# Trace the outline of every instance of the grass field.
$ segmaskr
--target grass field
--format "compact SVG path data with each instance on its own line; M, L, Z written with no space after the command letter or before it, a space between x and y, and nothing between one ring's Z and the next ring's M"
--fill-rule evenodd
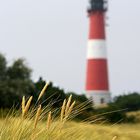
M87 123L89 122L82 123L71 121L70 121L76 114L74 113L77 113L83 109L83 106L81 106L75 107L75 101L72 102L72 94L67 100L65 99L62 106L59 111L60 111L60 115L56 115L55 110L51 110L51 108L48 104L44 109L41 104L39 104L34 108L30 108L30 105L33 98L32 95L26 102L25 97L23 97L21 105L21 110L14 112L8 114L8 116L0 119L0 140L140 140L140 123L138 124L121 124L107 125L103 124L103 121L101 124ZM45 90L45 88L48 86L46 85L41 92L38 98L38 102L43 95ZM3 110L1 111L1 116L3 116L2 114L5 114Z
M140 111L135 111L133 112L129 112L128 111L127 116L134 116L136 121L136 122L140 122Z
M49 130L46 129L46 123L44 122L39 122L39 123L36 129L33 128L33 121L25 120L23 121L22 119L18 118L11 118L5 121L0 119L0 140L49 140L112 140L113 136L117 136L117 140L140 140L140 132L139 134L140 128L140 124L124 124L118 125L120 124L115 125L91 124L82 123L70 122L66 122L63 126L58 122L53 122L53 123Z

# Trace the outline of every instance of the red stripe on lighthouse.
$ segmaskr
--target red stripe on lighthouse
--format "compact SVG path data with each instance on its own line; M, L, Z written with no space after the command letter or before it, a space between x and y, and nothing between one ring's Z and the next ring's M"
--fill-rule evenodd
M87 77L86 90L107 90L105 91L109 90L108 80L107 65L107 61L104 59L90 59L92 60L88 60L87 69Z
M89 36L88 47L87 60L88 58L87 65L87 69L86 86L86 91L109 91L108 74L107 62L107 58L105 42L105 30L104 17L104 13L100 11L95 11L97 12L92 12L89 14L90 20L90 29Z
M90 31L89 32L89 37L87 51L87 64L86 89L87 97L91 100L93 101L94 105L99 105L110 102L110 96L109 87L108 76L107 57L106 43L105 36L105 13L107 9L105 8L106 4L107 3L103 0L90 0L90 6L88 10L89 20L90 21L89 26Z
M89 39L105 39L105 35L104 24L105 26L104 19L104 13L97 11L98 12L93 12L89 14L90 18L90 26Z

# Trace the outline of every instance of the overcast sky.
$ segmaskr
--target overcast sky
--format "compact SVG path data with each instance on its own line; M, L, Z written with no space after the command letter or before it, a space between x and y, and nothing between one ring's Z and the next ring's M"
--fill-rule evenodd
M14 59L21 57L26 58L28 64L33 70L32 79L37 80L41 76L43 76L45 80L51 80L62 88L63 88L69 91L74 91L79 93L84 92L86 67L86 50L88 38L88 20L86 11L88 4L88 0L0 0L0 52L6 55L9 63L12 63ZM107 14L109 18L106 23L110 25L106 29L108 53L109 74L110 84L110 89L113 95L117 95L124 92L135 91L140 91L140 0L109 0L109 10Z

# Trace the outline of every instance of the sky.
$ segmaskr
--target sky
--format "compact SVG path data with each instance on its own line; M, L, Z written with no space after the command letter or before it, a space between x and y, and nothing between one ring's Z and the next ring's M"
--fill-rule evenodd
M4 54L8 60L9 65L17 58L25 58L28 65L33 70L32 79L36 81L41 76L48 81L53 81L54 83L67 91L73 91L79 93L84 93L86 72L86 59L88 35L88 31L89 29L87 13L88 0L24 0L0 0L0 52ZM109 9L107 15L107 24L110 25L106 27L107 44L108 54L109 79L110 85L110 90L113 96L125 93L136 91L140 92L140 21L140 0L109 0Z

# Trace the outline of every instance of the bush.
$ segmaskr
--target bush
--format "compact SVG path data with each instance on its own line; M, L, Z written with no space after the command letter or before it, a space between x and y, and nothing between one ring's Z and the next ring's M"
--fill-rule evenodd
M135 111L140 109L140 94L136 93L130 93L132 94L125 95L121 95L114 98L114 104L116 104L119 108L126 109L128 110L126 111Z
M120 109L117 105L113 104L109 104L108 107L104 108L96 109L96 114L101 114L100 116L104 118L104 120L105 120L110 123L117 123L130 122L134 122L135 120L135 118L134 117L130 117L126 115L126 110Z

